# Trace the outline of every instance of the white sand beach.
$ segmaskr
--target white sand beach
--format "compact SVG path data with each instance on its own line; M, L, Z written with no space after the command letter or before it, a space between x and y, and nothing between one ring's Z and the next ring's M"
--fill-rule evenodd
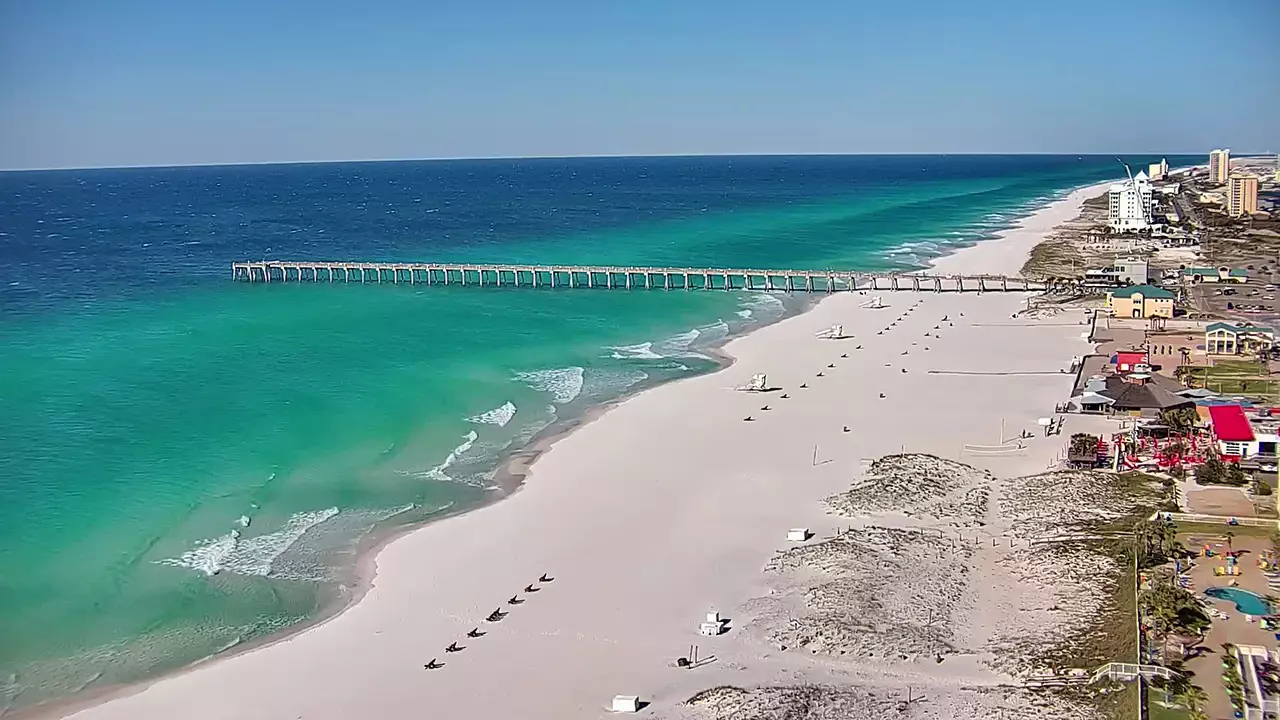
M1058 606L1026 586L1026 546L990 551L988 542L1036 535L1015 522L1029 502L1008 479L1045 472L1074 429L1070 417L1061 436L1042 438L1036 420L1049 416L1071 386L1070 359L1087 351L1080 310L1040 318L1013 317L1028 301L1024 294L904 294L880 293L888 308L861 308L870 296L854 293L829 296L810 311L732 341L723 350L737 362L716 373L647 390L559 440L532 465L525 487L505 501L410 532L380 549L371 588L355 605L328 621L282 641L192 668L85 708L51 711L84 720L515 718L557 720L604 717L614 695L640 695L645 717L720 716L742 698L718 698L722 710L681 707L694 694L723 684L745 687L816 683L847 687L849 708L895 696L906 683L947 696L918 717L992 718L990 702L1016 704L1016 698L983 694L1006 680L988 661L990 648L1015 644L1058 616L1028 609ZM863 646L853 656L778 645L779 630L806 621L782 575L788 528L808 527L816 534L811 546L869 518L877 525L914 529L904 546L899 531L875 530L847 538L861 557L878 552L884 576L847 578L859 588L884 582L885 599L870 610L889 617L927 610L930 617L896 620L908 658L875 656L882 648ZM849 491L876 458L899 452L931 454L975 468L946 474L956 486L901 493L902 507L849 508L823 500ZM1050 206L1001 236L937 261L938 272L1016 273L1046 230L1075 216L1088 188ZM1032 433L1019 453L962 453L964 444L995 446L1025 430ZM711 608L730 618L728 633L701 637L697 625ZM944 568L956 570L953 589L911 584ZM715 661L691 670L672 667L694 645ZM737 392L756 373L766 373L775 393ZM839 322L850 339L817 339L814 334ZM936 542L920 538L921 527L938 532ZM893 596L899 582L917 599ZM484 620L495 608L506 614L497 623ZM950 539L972 536L971 549ZM434 657L443 667L423 669Z

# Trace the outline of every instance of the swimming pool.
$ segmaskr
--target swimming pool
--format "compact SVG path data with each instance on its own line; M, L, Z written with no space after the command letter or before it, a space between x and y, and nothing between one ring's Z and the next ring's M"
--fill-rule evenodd
M1264 598L1252 592L1234 587L1210 587L1204 591L1206 596L1213 598L1227 600L1234 603L1238 611L1252 616L1263 616L1271 614L1271 610Z

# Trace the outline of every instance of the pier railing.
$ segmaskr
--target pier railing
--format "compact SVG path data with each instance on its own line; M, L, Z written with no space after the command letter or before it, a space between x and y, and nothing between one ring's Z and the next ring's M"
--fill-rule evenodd
M577 288L699 290L772 290L826 292L865 290L886 291L983 292L998 291L1015 292L1056 290L1055 284L1011 276L979 274L879 273L824 270L697 268L616 266L457 264L388 262L249 261L232 263L232 280L247 282L353 282L527 288Z

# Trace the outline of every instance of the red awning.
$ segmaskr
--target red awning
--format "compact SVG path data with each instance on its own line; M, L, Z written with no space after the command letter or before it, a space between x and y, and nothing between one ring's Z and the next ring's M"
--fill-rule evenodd
M1251 442L1255 440L1254 434L1242 407L1238 405L1212 405L1209 409L1213 431L1218 440L1226 442Z
M1116 355L1116 363L1118 367L1125 368L1130 368L1135 365L1140 364L1145 364L1147 360L1146 354L1142 352L1118 352Z

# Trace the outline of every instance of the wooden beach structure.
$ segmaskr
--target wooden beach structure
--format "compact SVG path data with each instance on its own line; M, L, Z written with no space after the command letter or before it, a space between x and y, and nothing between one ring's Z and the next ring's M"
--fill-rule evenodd
M774 290L791 292L886 291L983 292L1069 291L1071 286L1004 275L867 272L825 270L698 268L617 266L456 264L437 263L321 261L263 261L232 262L232 280L251 283L309 282L324 283L345 282L472 286L500 288L556 288L696 290Z

